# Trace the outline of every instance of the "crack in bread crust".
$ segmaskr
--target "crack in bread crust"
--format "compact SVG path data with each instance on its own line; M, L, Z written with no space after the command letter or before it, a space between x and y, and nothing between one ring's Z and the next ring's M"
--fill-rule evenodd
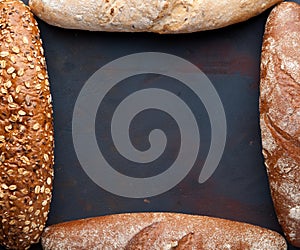
M30 0L29 4L34 13L40 18L50 24L65 28L76 29L81 29L94 31L125 32L145 32L168 33L187 33L220 28L236 23L241 22L261 13L270 7L282 1L283 0L231 0L226 1L204 0L129 0L105 0L101 1L95 0Z
M300 204L300 109L300 40L299 36L300 32L300 4L289 2L284 2L273 9L269 17L266 25L263 45L262 49L261 72L260 101L260 120L263 150L273 200L278 219L283 229L288 240L295 246L300 246L300 212L299 208Z
M229 248L238 250L241 245L243 250L257 249L262 250L285 250L287 247L284 238L277 233L267 229L243 223L210 217L172 213L149 213L132 213L111 215L67 222L51 226L46 229L42 237L42 245L45 250L72 249L116 249L120 250L139 249L145 250L168 249L175 249L180 250L184 245L189 247L184 249L192 249L199 245L203 246L203 250L219 250Z

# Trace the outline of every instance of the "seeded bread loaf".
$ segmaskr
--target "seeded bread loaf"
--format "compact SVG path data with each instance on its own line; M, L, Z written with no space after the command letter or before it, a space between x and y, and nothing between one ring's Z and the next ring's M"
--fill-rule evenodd
M105 249L131 250L132 249L152 250L163 249L167 250L176 249L176 250L183 249L187 250L196 249L209 250L232 249L241 249L246 250L250 249L265 250L281 250L287 248L284 238L277 233L266 229L248 224L210 217L171 213L134 213L130 214L122 214L105 216L68 222L51 226L45 229L42 238L42 245L45 250L78 249L82 250Z
M269 178L271 192L278 218L288 240L294 245L300 247L300 4L289 2L284 2L273 9L268 19L266 26L262 51L261 68L260 109L260 120L263 150L263 154L265 158L265 163Z
M244 21L262 12L273 5L283 0L223 0L219 1L213 0L203 0L199 1L187 0L113 0L107 0L103 1L93 0L30 0L29 3L34 13L40 18L50 24L65 28L76 29L81 29L95 31L105 31L146 32L169 33L186 33L219 28L239 22Z
M21 250L27 248L33 243L38 241L43 230L48 213L51 196L53 172L52 168L53 162L53 136L51 99L44 55L37 24L28 7L18 0L0 0L0 24L1 28L0 47L0 244L8 248Z

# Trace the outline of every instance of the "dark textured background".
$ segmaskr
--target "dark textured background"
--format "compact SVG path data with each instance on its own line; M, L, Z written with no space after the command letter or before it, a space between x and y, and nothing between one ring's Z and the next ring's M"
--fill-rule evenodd
M265 22L269 12L268 11L248 21L219 30L182 35L135 34L94 32L66 30L50 26L38 20L44 45L53 96L55 137L56 146L55 151L56 161L53 200L48 225L74 219L115 213L145 211L168 211L207 215L247 222L271 229L282 233L274 212L268 186L268 182L261 152L258 105L259 89L259 75L260 53ZM197 180L210 143L210 127L206 112L201 103L188 96L188 92L182 94L182 98L190 101L192 110L197 114L201 136L201 145L199 157L192 171L181 183L171 190L161 195L146 199L132 199L119 197L105 191L92 182L83 171L77 159L72 142L72 113L77 96L85 82L97 69L115 59L133 53L150 51L170 53L188 60L199 67L208 76L218 92L223 103L227 118L228 130L225 152L217 170L210 180L200 185ZM151 75L145 75L127 80L129 93L138 87L155 86L162 84L173 84L176 89L176 81ZM153 113L150 118L136 119L132 134L132 141L138 140L139 133L148 123L160 121L161 125L165 127L164 118ZM114 98L121 98L124 90L121 86L114 91ZM101 124L96 129L97 138L105 140L106 135L101 134ZM163 171L169 163L168 156L165 162L161 161ZM175 127L173 140L178 136ZM119 159L111 156L117 164ZM39 245L31 249L42 249ZM97 118L97 124L104 122ZM110 108L109 99L106 108ZM126 164L122 166L126 172Z

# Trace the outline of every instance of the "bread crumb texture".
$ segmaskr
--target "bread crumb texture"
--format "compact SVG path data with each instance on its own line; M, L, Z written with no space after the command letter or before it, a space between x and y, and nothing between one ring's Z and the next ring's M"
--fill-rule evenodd
M96 0L30 0L29 3L34 13L43 20L50 24L65 28L76 29L82 29L94 31L105 31L144 32L169 33L186 33L219 28L243 21L261 13L268 8L283 0L224 0L220 1L210 0L109 0L100 1Z
M300 4L289 2L284 2L273 9L267 21L262 51L261 68L260 109L260 121L262 138L263 152L269 177L272 196L279 221L289 241L296 246L300 247L300 216L299 212L300 202Z
M10 249L16 249L20 250L29 248L30 244L38 242L45 225L48 214L51 196L53 172L52 168L53 162L53 134L51 98L48 78L42 45L37 24L28 8L23 2L15 0L0 0L0 25L1 29L0 46L0 244Z

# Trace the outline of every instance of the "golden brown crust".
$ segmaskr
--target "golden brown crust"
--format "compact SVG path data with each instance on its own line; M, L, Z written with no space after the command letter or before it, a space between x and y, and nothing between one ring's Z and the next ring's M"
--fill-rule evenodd
M284 2L273 9L268 19L266 26L262 50L261 71L260 104L260 121L262 137L263 152L268 173L271 191L278 219L289 241L296 246L300 247L300 135L300 25L300 4L289 2Z
M12 249L26 249L33 243L38 241L43 230L48 213L51 197L53 170L53 134L51 98L48 78L42 45L37 24L29 9L23 2L15 0L1 0L0 5L0 24L1 28L0 49L0 172L0 244Z
M244 21L254 16L259 14L273 5L283 0L228 0L224 1L208 0L125 0L107 0L103 1L95 0L30 0L29 3L34 13L40 18L50 24L65 28L76 29L81 29L95 31L126 32L145 32L168 33L187 33L220 28L236 23Z
M203 249L203 239L201 235L196 233L196 234L192 232L193 233L189 233L181 238L178 242L178 245L173 249L176 250L190 250L199 249Z
M42 239L42 245L45 250L68 249L78 249L82 250L87 249L116 249L121 250L140 249L144 250L161 249L194 249L198 246L202 246L202 250L236 249L276 250L286 249L286 244L284 238L277 233L263 228L243 223L203 216L169 213L133 213L131 214L122 214L105 216L74 221L59 224L48 227L43 234Z

